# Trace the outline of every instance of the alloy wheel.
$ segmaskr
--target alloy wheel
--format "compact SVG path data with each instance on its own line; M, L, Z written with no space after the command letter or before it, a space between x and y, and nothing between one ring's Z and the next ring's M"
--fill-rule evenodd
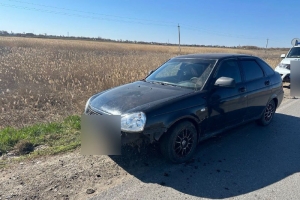
M174 148L175 152L179 157L183 157L190 153L191 150L193 146L193 136L190 130L186 129L183 129L177 136L175 142Z
M266 108L264 115L266 121L270 121L271 120L275 110L274 107L273 103L270 102Z

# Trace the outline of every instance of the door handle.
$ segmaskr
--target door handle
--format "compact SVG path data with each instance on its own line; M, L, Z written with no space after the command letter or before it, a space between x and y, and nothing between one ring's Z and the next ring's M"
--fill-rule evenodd
M270 85L270 81L268 79L266 82L265 80L265 85Z
M245 92L246 90L246 88L244 87L240 87L239 90L239 92Z

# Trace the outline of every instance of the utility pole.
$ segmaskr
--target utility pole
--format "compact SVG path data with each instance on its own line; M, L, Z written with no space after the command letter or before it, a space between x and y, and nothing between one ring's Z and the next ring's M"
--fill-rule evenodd
M67 32L67 36L69 37L69 32Z
M266 47L265 52L266 53L267 48L268 44L268 40L270 39L267 39Z
M181 53L180 42L180 27L178 23L178 29L179 43L179 53Z

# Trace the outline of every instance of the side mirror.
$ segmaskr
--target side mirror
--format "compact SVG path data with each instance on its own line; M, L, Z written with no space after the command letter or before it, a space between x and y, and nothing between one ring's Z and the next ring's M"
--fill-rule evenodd
M285 58L287 56L285 54L281 54L281 58Z
M221 77L217 79L214 85L214 86L219 87L234 88L235 86L235 80L233 78L225 77Z
M152 71L149 71L148 76L154 72L154 70L150 70Z

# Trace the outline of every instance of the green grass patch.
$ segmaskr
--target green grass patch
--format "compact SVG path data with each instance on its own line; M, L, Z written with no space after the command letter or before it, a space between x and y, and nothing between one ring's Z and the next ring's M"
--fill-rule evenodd
M80 128L81 130L80 121L80 116L74 115L76 116L70 116L64 119L63 122L56 122L41 124L37 124L19 129L16 129L11 127L7 127L1 130L0 131L0 151L3 153L13 150L21 154L24 149L24 154L28 153L28 149L30 150L31 144L35 147L41 145L47 145L49 148L40 151L41 154L48 155L55 154L74 149L80 145ZM37 152L33 152L32 154L37 155Z

